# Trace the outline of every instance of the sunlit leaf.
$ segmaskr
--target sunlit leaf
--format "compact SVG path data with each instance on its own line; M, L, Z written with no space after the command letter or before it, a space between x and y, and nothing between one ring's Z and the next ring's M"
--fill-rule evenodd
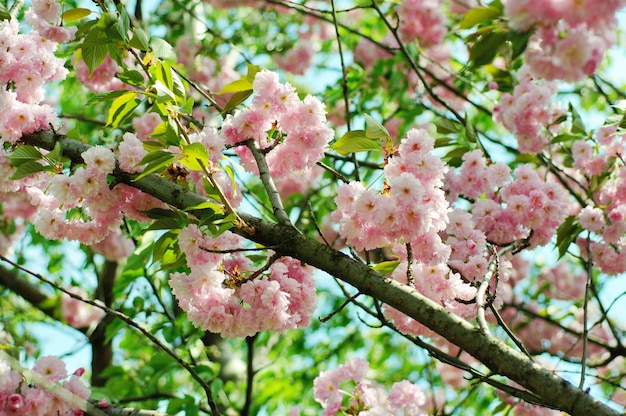
M380 123L368 114L363 115L366 121L366 127L365 134L367 138L374 139L378 139L383 138L390 137L388 130Z
M465 13L460 23L459 27L463 29L467 29L500 16L501 14L500 10L492 7L480 7L472 9Z
M61 14L61 17L64 22L69 23L77 21L91 14L91 10L84 8L76 8L67 10Z
M352 153L365 151L380 150L381 148L381 141L378 139L367 138L365 130L354 130L346 133L334 143L330 147L339 153L345 155Z

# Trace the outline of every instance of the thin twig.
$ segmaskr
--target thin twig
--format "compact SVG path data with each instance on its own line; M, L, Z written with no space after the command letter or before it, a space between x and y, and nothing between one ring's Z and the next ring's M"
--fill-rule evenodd
M247 355L247 375L245 401L244 405L241 412L241 416L248 416L252 405L253 397L253 380L255 375L254 364L254 342L258 334L256 334L245 338L246 342L248 354Z
M258 168L261 181L265 189L273 209L273 212L278 224L285 225L290 225L291 222L285 210L279 193L270 174L268 166L264 156L254 140L249 139L244 142L253 155Z
M221 414L218 409L210 387L188 363L183 360L173 351L150 332L135 322L129 317L122 313L92 300L83 298L65 289L59 285L41 275L26 268L1 255L0 260L1 260L47 284L64 293L72 298L98 308L119 319L140 332L153 343L174 359L177 363L187 370L192 377L199 383L205 392L209 405L215 416L219 416Z
M583 306L583 342L581 362L581 370L579 386L581 390L584 388L586 372L586 368L588 348L588 339L589 329L587 324L588 316L588 306L592 275L592 256L590 246L590 233L588 234L586 244L587 258L585 262L585 268L587 276Z

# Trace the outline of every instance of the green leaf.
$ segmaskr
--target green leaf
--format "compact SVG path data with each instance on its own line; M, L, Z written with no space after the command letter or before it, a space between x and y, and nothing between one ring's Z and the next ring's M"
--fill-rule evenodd
M155 71L156 79L162 83L167 89L173 93L175 102L177 98L180 98L183 102L186 98L185 87L180 77L174 72L169 64L164 62L159 62L156 66Z
M128 90L117 90L104 93L100 93L95 95L88 100L86 104L88 106L113 99L121 96L129 92Z
M166 252L175 249L177 238L177 234L170 231L165 233L154 243L153 247L152 264L162 260Z
M460 29L468 29L481 23L489 21L495 19L501 15L501 11L496 8L490 7L479 7L470 10L466 12L461 21L459 25Z
M52 171L52 167L48 165L43 165L36 161L27 161L29 162L21 163L20 165L9 179L16 180L29 176L35 173L46 171Z
M120 4L119 7L120 11L119 12L119 19L116 28L119 34L124 41L128 41L128 34L130 27L130 19L125 7Z
M441 117L443 118L438 118L435 122L436 129L437 133L442 134L448 134L459 133L463 128L461 124L452 120Z
M224 86L217 94L235 93L245 91L252 91L253 88L252 83L245 78L242 78L235 81L229 83Z
M185 208L185 211L192 212L190 211L203 210L209 210L213 212L211 213L222 213L223 211L223 206L220 204L214 202L208 201L206 201L199 204L189 207Z
M368 114L363 114L366 121L366 127L365 134L367 138L374 139L386 138L390 137L388 130L380 123Z
M62 146L60 142L56 142L54 147L52 151L47 155L46 154L46 158L57 163L62 162L68 159L63 156Z
M152 219L174 218L181 219L181 215L176 211L170 209L158 208L153 208L146 211L141 211L143 214Z
M477 133L476 132L474 128L466 114L465 115L466 125L465 132L465 136L467 140L471 143L476 143L478 139Z
M244 102L247 98L251 96L253 91L251 90L245 90L247 91L242 91L234 93L229 100L223 110L221 114L228 114L239 105Z
M172 218L162 218L153 222L146 230L166 230L181 229L181 225L176 219Z
M559 253L559 259L563 257L566 254L570 244L575 241L582 229L580 225L577 221L577 217L573 215L567 217L563 223L558 227L557 232L556 246L557 246Z
M10 20L11 18L11 16L8 10L4 4L2 3L0 3L0 21L5 20Z
M356 152L376 150L380 150L381 146L380 140L368 138L364 130L354 130L346 133L334 143L330 147L343 155Z
M40 160L43 156L39 150L33 146L29 145L25 145L17 147L7 158L11 161L13 166L18 167L23 164L33 161Z
M256 76L256 74L262 70L262 67L257 65L249 64L251 63L246 62L247 68L247 72L246 79L252 84Z
M491 30L481 35L478 41L475 42L471 47L469 51L469 56L472 68L477 68L490 63L494 60L503 44L507 39L507 34L501 31L495 30Z
M206 162L208 161L209 157L208 152L206 148L201 142L196 142L189 145L182 146L183 156L180 161L184 166L191 170L198 171L202 171L203 169L202 165L206 166Z
M133 92L128 92L114 99L109 110L108 117L106 125L116 128L120 126L124 121L130 117L135 109L139 104L139 100L135 100L137 93Z
M108 50L107 45L112 42L101 29L95 26L86 36L81 46L81 55L89 70L90 76L96 68L101 65L108 54Z
M149 48L149 39L145 31L137 26L132 29L133 37L128 45L131 47L143 51L147 51Z
M571 132L575 134L579 134L586 135L586 130L583 122L581 117L577 111L570 102L568 110L570 111L572 125L571 128Z
M91 14L91 10L84 8L74 8L66 11L62 13L61 17L64 22L69 23L77 21Z
M140 179L150 174L161 170L173 162L175 159L174 155L170 152L162 151L155 151L147 154L142 160L139 164L147 164L146 168L134 179L135 181Z
M127 70L129 71L120 72L116 75L120 80L125 83L137 87L142 87L145 81L142 73L136 70Z
M385 261L377 264L371 267L372 269L377 271L384 275L392 273L397 267L400 263L400 261L396 260L392 261Z
M514 32L509 32L508 38L511 43L512 47L512 55L511 57L513 60L520 56L526 49L528 42L534 31L530 30L522 33Z
M173 50L172 46L168 42L161 38L155 38L150 39L150 46L155 56L155 57L163 59L174 58Z
M174 93L163 83L158 79L153 86L156 91L157 98L157 102L164 103L171 102L176 104L176 97Z

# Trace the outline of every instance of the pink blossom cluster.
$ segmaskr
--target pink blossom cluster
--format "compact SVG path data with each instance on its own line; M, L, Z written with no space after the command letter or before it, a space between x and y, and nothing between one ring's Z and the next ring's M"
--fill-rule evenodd
M58 415L79 416L83 414L81 410L66 402L42 386L35 383L30 383L24 379L21 373L11 367L7 361L0 359L0 416L12 416L17 415L40 416ZM51 383L60 387L75 395L78 400L86 401L90 395L90 391L79 378L85 372L82 368L68 376L65 363L56 357L46 356L37 359L32 369L33 372L41 376Z
M253 335L260 331L267 330L278 332L308 326L316 305L316 294L312 268L301 264L298 260L286 257L273 261L265 273L258 272L251 260L236 250L242 247L243 239L229 231L215 238L204 235L196 225L191 224L181 230L178 242L180 250L185 254L190 273L171 273L170 284L181 308L187 312L188 318L194 325L208 331L219 333L225 337L241 337Z
M34 228L46 238L77 240L87 245L92 245L102 241L117 227L120 227L124 212L133 210L130 198L144 198L141 193L130 188L121 186L110 190L106 176L114 171L116 163L115 155L110 149L95 145L81 154L85 164L75 169L72 175L61 173L54 175L51 180L41 177L41 182L26 187L31 203L40 207L33 220ZM114 233L111 238L115 238L115 241L108 241L101 246L103 252L111 253L111 257L115 257L114 253L129 254L130 242L120 233ZM127 249L113 250L104 245L119 245ZM76 215L79 211L83 215ZM131 209L126 209L130 205Z
M539 153L548 148L551 140L549 130L556 127L553 123L566 112L558 105L551 102L552 96L557 92L558 86L556 82L533 78L529 67L525 66L518 71L518 83L514 89L513 93L506 93L502 94L500 101L494 108L493 113L494 120L503 125L514 134L518 142L519 151L526 153Z
M340 414L347 414L365 416L385 415L420 416L427 415L426 402L426 396L418 386L406 380L394 383L388 395L383 387L365 378L370 369L368 362L359 358L355 358L336 368L322 372L314 381L314 399L324 407L323 416L332 416Z
M452 250L441 240L441 233L447 228L449 207L442 189L444 175L448 168L440 159L431 154L435 142L425 130L411 129L400 143L397 153L390 158L384 169L385 187L381 192L372 188L366 189L361 181L339 186L335 200L338 209L332 213L332 219L339 224L339 234L347 243L360 251L389 246L401 262L391 275L393 279L408 285L408 273L414 277L414 287L421 293L465 317L471 317L475 312L475 305L468 306L456 301L456 299L471 300L475 294L475 289L466 284L457 273L451 273L447 264ZM422 334L427 332L420 324L395 309L386 307L385 313L403 333ZM408 243L411 248L411 272L407 273ZM475 253L478 257L483 256L479 246ZM480 242L480 231L472 236Z
M548 79L560 79L572 82L593 74L601 61L606 50L616 42L615 30L617 25L616 12L626 5L624 0L508 0L503 2L506 16L510 19L509 24L514 30L523 31L529 30L533 25L537 25L537 30L530 40L525 56L533 74Z
M103 310L74 298L64 293L61 297L61 315L64 321L74 328L80 329L83 328L89 328L96 325L101 321L105 314ZM83 298L88 299L87 293L82 289L77 287L72 287L70 292Z
M580 270L571 270L571 265L564 262L559 262L554 266L549 268L545 267L542 269L538 277L538 282L542 287L544 283L548 283L545 294L553 299L570 300L580 299L584 296L587 277L585 273Z
M527 317L513 307L506 309L502 315L510 328L514 330L516 335L523 343L530 353L548 352L555 355L563 355L574 358L582 357L584 343L582 337L584 312L582 308L576 308L572 320L563 319L560 324L574 332L574 333L563 330L560 326L550 323L543 319ZM607 325L604 323L596 325L588 324L590 339L594 340L606 345L610 345L613 338ZM589 356L601 356L608 353L606 349L594 342L589 342L587 346ZM525 303L523 307L540 316L542 312L540 307L533 303ZM595 319L599 318L599 311L595 311ZM594 318L590 317L589 322L595 322ZM575 333L582 334L577 336Z
M530 237L529 243L533 246L546 245L554 235L557 228L568 215L570 207L567 191L555 181L542 179L532 165L523 164L516 167L511 178L507 166L496 164L488 165L481 151L467 152L463 157L463 162L459 170L448 175L446 185L451 200L456 200L458 195L463 195L472 201L471 205L472 219L478 229L484 233L488 241L498 244L506 244Z
M24 229L24 222L29 221L36 212L37 207L30 204L28 195L21 191L22 189L17 181L5 180L0 181L0 202L2 200L0 214L0 254L7 256L12 250L13 244L18 241L21 236ZM10 154L0 147L0 177L5 178L9 178L15 173L15 168L6 157Z
M595 266L604 273L610 275L615 275L626 271L626 195L626 167L617 164L612 167L609 178L595 194L594 203L586 206L577 213L577 219L583 229L592 233L601 238L593 238L589 241L585 238L580 238L576 241L583 256L592 260ZM616 134L609 134L603 137L607 130L596 133L596 138L601 144L607 143L603 146L607 155L621 154L623 146L622 137ZM614 127L609 127L608 132L614 131ZM576 160L581 161L579 156Z
M125 88L125 84L120 79L116 78L117 73L120 68L116 62L108 55L107 55L102 63L90 73L87 65L83 59L76 59L74 63L74 67L78 81L91 91L96 93L100 93L115 90L119 90Z
M410 243L416 248L432 244L430 251L413 250L416 260L429 264L447 260L447 255L438 236L438 232L446 228L448 205L441 187L447 167L439 158L431 154L435 142L425 130L411 129L400 143L397 154L391 157L384 169L387 190L377 191L372 188L366 189L362 182L353 182L341 185L338 189L336 198L337 210L332 213L332 219L339 224L341 236L357 250L370 250L389 245L395 242Z
M29 33L20 33L17 20L12 19L0 22L0 99L0 143L7 142L14 144L25 134L48 129L57 122L56 114L49 105L40 103L44 100L44 86L51 82L64 79L68 72L64 67L64 61L54 55L58 42L46 36L52 36L49 31L39 32L36 27ZM51 18L48 13L42 16L37 14L42 1L35 1L33 7L26 13L34 19L40 17L46 21ZM59 18L58 12L61 6L54 2L49 2L53 12L57 13L55 19Z
M401 39L405 42L419 41L420 46L426 48L441 44L444 37L448 30L446 26L447 20L445 16L442 12L443 5L440 0L403 0L397 9L399 20L398 32Z
M25 13L26 20L30 26L42 36L57 43L66 43L74 40L78 27L69 27L60 25L60 18L62 10L62 5L57 0L33 0L32 5Z
M266 160L272 177L277 178L294 171L313 167L317 161L321 159L326 145L334 137L334 133L326 124L325 107L318 99L308 94L302 101L289 83L281 84L276 73L268 71L257 72L253 85L254 95L250 106L232 116L227 116L221 128L228 146L234 146L248 139L254 140L259 148L266 152ZM235 148L243 164L249 171L257 172L256 164L252 155L247 147L239 146ZM268 132L274 133L268 136Z
M141 212L156 207L164 207L163 203L135 188L121 184L110 189L106 176L114 171L116 161L114 153L106 147L94 146L81 154L86 165L75 168L72 174L60 172L51 177L48 173L38 173L19 180L5 181L0 188L3 204L3 215L7 218L21 218L32 222L37 232L49 239L63 239L76 240L88 245L92 245L95 252L101 254L109 260L118 260L129 256L134 249L134 243L119 230L123 216L140 221L150 220ZM0 171L10 177L16 170L6 158L0 158Z

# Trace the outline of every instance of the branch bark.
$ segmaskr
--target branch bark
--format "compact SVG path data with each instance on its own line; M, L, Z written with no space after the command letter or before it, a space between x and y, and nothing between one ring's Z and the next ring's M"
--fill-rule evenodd
M241 217L252 229L233 229L233 231L254 242L271 247L279 254L290 256L326 272L357 288L360 292L374 297L406 314L445 338L479 360L494 373L507 377L544 399L549 406L565 411L575 416L592 415L600 416L619 415L617 411L576 387L564 379L532 362L529 358L435 303L412 288L387 278L360 262L342 253L303 235L296 229L288 225L273 224L245 213L240 213ZM135 187L179 209L185 209L205 201L204 197L183 188L156 175L150 175L134 182L134 176L117 169L114 174L118 181ZM44 131L23 137L25 143L51 149L58 140L63 147L64 154L74 160L81 160L80 153L90 146L51 132Z

